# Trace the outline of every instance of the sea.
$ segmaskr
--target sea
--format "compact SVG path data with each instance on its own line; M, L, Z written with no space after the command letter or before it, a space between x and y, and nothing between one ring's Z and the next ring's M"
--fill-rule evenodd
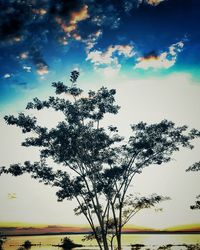
M200 250L200 234L122 234L122 249L125 250L170 250ZM27 240L31 241L32 244L36 244L36 246L31 246L30 250L61 250L63 249L52 245L57 245L61 244L61 240L66 236L70 238L75 243L85 245L82 247L74 248L74 250L97 250L99 249L95 241L83 242L82 240L84 236L83 234L68 235L53 235L31 236L8 236L3 245L3 250L15 250L19 249L22 244Z

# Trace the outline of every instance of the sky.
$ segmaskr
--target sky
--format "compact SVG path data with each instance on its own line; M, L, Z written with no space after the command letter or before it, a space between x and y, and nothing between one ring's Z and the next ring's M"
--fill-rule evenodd
M120 133L126 137L130 136L130 124L142 121L150 123L168 119L173 121L178 125L186 124L191 128L200 129L200 31L198 21L200 14L200 0L81 0L0 0L0 124L1 130L0 153L1 151L0 166L27 160L38 160L38 153L37 149L23 148L20 144L24 137L18 128L7 126L4 121L3 116L7 114L16 114L24 110L27 102L36 96L43 99L54 93L50 83L57 81L69 82L70 71L76 69L81 73L77 84L85 90L97 89L103 86L117 89L116 99L121 108L117 116L108 116L105 121L105 125L116 124L119 128ZM158 209L146 210L137 215L129 224L160 229L179 225L200 224L199 211L190 210L190 205L194 203L196 197L199 193L199 173L185 173L186 169L195 162L199 161L200 141L194 141L195 148L191 151L182 150L174 155L174 160L162 166L153 166L146 169L136 177L129 192L145 194L157 193L171 197L171 201L163 202ZM58 203L56 199L55 192L51 187L43 186L25 175L17 178L6 176L0 176L0 227L22 224L71 225L87 225L84 218L73 214L74 203L69 201ZM54 126L60 118L58 114L53 114L47 111L38 113L39 120L49 126Z

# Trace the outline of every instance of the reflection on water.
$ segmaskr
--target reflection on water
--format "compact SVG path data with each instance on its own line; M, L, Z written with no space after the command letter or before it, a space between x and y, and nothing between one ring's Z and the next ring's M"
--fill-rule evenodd
M123 250L154 250L200 250L200 246L196 246L196 248L189 248L185 245L193 245L200 244L200 234L190 235L157 235L147 234L137 235L130 234L126 235L123 235ZM32 246L30 250L62 250L58 247L53 247L52 245L60 244L62 238L63 238L67 235L53 235L49 236L27 236L7 237L7 239L3 246L3 250L16 250L27 240L31 241L32 244L36 244L38 246ZM95 241L84 243L80 240L85 236L83 235L68 235L75 243L80 244L85 244L85 246L81 248L76 248L76 250L98 250ZM139 244L143 244L140 247Z

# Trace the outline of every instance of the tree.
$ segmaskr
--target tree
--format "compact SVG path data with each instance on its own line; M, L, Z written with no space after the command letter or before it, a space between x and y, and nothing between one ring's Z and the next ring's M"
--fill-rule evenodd
M200 162L197 162L195 163L186 170L187 172L190 171L194 171L192 172L196 171L194 172L199 171L200 171ZM196 196L197 201L196 199L195 204L190 206L191 209L200 209L200 195Z
M122 228L124 227L133 216L143 209L151 208L153 207L160 202L163 201L170 199L169 197L163 197L159 195L155 194L150 195L152 196L146 197L138 197L140 196L135 197L133 194L129 194L130 195L127 195L125 201L124 199L123 209L121 221L122 221ZM112 250L113 248L113 241L117 235L116 233L115 224L115 220L113 219L108 219L106 223L107 223L107 231L108 235L107 237L111 247ZM83 241L89 241L95 239L95 235L94 232L92 233L84 236ZM96 227L96 233L98 236L100 242L102 242L103 241L101 233L101 229L100 227Z
M0 250L2 250L3 241L0 237Z
M31 241L27 240L26 240L23 245L25 249L30 249L32 245Z
M55 82L51 85L55 88L56 95L61 95L61 97L50 96L48 100L42 101L35 97L32 102L28 103L26 109L33 109L37 110L48 109L63 113L63 122L58 122L57 126L51 129L38 125L36 117L32 117L21 112L16 118L12 115L4 117L8 125L15 125L21 128L23 133L28 133L31 135L21 144L26 147L34 146L40 148L40 161L31 163L29 160L21 164L13 164L6 168L5 166L1 167L0 172L17 176L27 173L31 174L31 177L37 179L45 184L59 188L56 194L59 201L75 199L78 205L74 210L76 214L83 214L86 218L92 230L100 249L109 250L109 239L112 246L113 238L116 238L117 248L121 250L121 235L123 227L133 215L142 209L151 207L160 202L169 198L156 195L138 198L128 196L128 191L135 175L141 173L144 168L154 164L160 165L170 161L173 153L181 147L192 149L191 141L199 135L198 131L194 129L189 131L187 126L176 127L174 123L170 121L164 120L159 123L149 124L142 122L131 126L132 134L127 142L118 133L117 127L114 126L102 127L102 121L107 114L117 114L120 107L115 104L115 90L102 87L97 92L89 91L87 96L82 95L83 91L75 85L79 75L77 71L71 72L71 86L69 87L61 82ZM48 160L50 158L61 167L58 171L50 166Z
M6 237L1 235L1 231L0 233L0 250L3 250L3 245L6 239Z

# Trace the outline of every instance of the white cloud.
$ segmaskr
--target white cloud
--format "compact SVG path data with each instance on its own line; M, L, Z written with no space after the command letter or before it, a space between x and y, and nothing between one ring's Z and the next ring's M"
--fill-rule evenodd
M93 23L97 26L101 27L104 26L108 26L112 29L115 29L119 27L121 19L118 15L117 11L112 7L111 6L110 10L107 10L106 13L104 9L103 12L103 13L98 13L100 12L98 10L96 14L94 13L93 12L93 17L91 19L92 23ZM102 12L102 10L100 11L101 12Z
M107 53L102 53L101 51L95 50L90 52L89 52L86 60L90 60L93 64L97 65L104 64L109 64L111 63L113 59L110 57L112 56Z
M119 71L121 67L121 65L118 58L120 56L124 56L122 57L128 58L132 57L134 54L133 49L135 48L131 45L115 45L113 46L111 45L103 52L99 50L95 50L91 51L88 52L86 60L91 61L94 66L94 69L98 71L100 71L99 70L104 72L104 76L111 76L116 75Z
M49 73L49 69L48 65L47 65L42 62L43 63L37 63L36 68L37 66L37 70L36 70L38 74L38 75L42 76Z
M144 69L160 69L164 68L167 69L171 67L176 63L178 54L179 53L181 52L184 46L184 45L183 41L181 41L171 45L168 49L168 51L163 52L159 55L149 55L145 57L141 57L137 59L137 62L135 66L134 67L135 69L139 68Z
M6 79L11 77L11 74L7 73L2 77Z
M97 31L97 32L90 34L86 40L84 41L86 45L86 52L88 52L96 45L97 41L101 36L102 35L102 31L100 30Z
M31 71L31 66L28 66L24 65L23 68L25 71L30 73Z
M89 60L96 65L106 64L110 64L114 62L114 61L118 62L117 56L116 55L112 55L115 53L121 56L128 58L132 57L134 53L133 52L133 46L131 45L117 45L113 46L109 46L104 53L98 50L94 50L89 52L87 56L86 60Z

